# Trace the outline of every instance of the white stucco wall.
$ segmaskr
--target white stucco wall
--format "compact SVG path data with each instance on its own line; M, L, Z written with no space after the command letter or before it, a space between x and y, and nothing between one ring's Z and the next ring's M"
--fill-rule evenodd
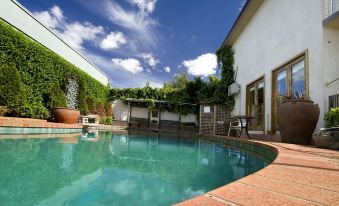
M161 120L166 120L175 121L179 121L179 114L177 113L165 111L162 111L161 114Z
M136 107L132 107L131 110L131 117L140 118L148 119L148 108Z
M112 104L112 109L114 120L124 121L128 121L129 113L129 108L127 104L124 104L124 102L120 100L114 100Z
M180 121L179 120L179 113L164 111L162 111L161 114L161 120ZM195 114L190 113L186 115L181 114L181 122L185 123L188 122L195 122L197 125L197 115Z
M62 40L53 32L36 19L33 15L15 0L0 0L0 18L10 24L14 27L33 39L62 57L100 82L105 85L109 84L109 78L99 69L80 54L79 52L72 48Z
M186 122L194 122L197 126L198 124L197 115L192 113L190 113L186 115L182 115L181 120L181 122L185 123Z
M338 67L339 63L339 34L337 30L329 30L323 27L322 23L323 17L323 4L322 0L286 0L280 1L276 0L264 1L264 2L234 44L235 52L235 68L238 68L238 75L236 81L241 84L241 94L236 99L234 114L245 114L246 110L246 86L258 78L264 75L265 81L265 130L271 130L271 91L272 79L271 75L273 70L298 54L306 50L308 51L309 77L309 95L312 100L319 105L321 112L317 128L323 126L323 114L327 107L326 102L328 90L325 84L332 79L339 76L339 71ZM331 41L330 45L327 41Z

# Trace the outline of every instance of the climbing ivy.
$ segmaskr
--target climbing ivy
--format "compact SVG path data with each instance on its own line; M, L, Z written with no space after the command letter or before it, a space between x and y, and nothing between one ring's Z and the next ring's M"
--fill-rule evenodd
M105 105L110 87L101 84L101 83L48 49L1 20L0 21L0 105L9 107L9 115L23 117L38 118L45 119L49 117L52 109L58 106L66 106L66 95L67 91L68 77L71 77L77 81L78 87L77 102L71 103L84 114L89 112L93 113L98 112L105 113Z
M235 82L234 77L234 49L230 46L226 45L222 47L216 52L218 65L220 70L221 70L221 77L220 82L214 93L214 102L217 104L222 104L226 106L229 110L232 110L234 106L235 102L234 103L234 98L230 96L228 96L228 86Z

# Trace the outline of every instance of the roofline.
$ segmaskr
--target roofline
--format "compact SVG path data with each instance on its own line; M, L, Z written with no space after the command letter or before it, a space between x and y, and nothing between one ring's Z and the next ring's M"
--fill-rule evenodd
M223 42L221 46L221 48L227 45L231 45L232 46L247 25L255 14L256 12L264 1L265 0L247 0L247 1L244 6L233 25Z
M199 104L187 103L181 103L168 101L160 100L152 100L153 101L156 103L167 103L179 105L187 105L196 106ZM146 102L151 101L147 99L128 98L127 98L124 100L131 102ZM119 99L122 100L124 99Z

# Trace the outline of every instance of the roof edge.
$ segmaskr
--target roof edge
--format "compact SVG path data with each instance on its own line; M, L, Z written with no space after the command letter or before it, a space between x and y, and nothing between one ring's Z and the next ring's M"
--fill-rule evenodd
M233 45L234 43L240 35L250 21L264 1L265 0L247 0L247 1L242 10L238 16L232 27L228 33L221 46L221 48L227 45Z

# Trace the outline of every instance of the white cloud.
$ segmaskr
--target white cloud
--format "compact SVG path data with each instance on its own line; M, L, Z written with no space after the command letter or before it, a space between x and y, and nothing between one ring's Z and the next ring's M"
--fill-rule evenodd
M149 82L151 87L156 88L162 88L163 87L163 83L153 82Z
M62 10L57 6L53 6L49 11L33 12L33 15L40 21L48 27L52 29L59 27L62 22L64 18Z
M155 10L156 4L157 0L129 0L130 3L138 6L139 9L144 12L151 13Z
M181 64L186 67L189 74L197 76L206 76L210 75L215 74L217 66L217 59L216 55L211 53L209 53L201 55L195 59L182 61L184 62Z
M106 0L105 3L100 10L105 16L107 18L113 23L122 27L127 30L128 34L131 38L129 42L132 48L142 47L148 49L153 49L157 47L160 41L160 37L158 33L157 26L159 25L157 21L150 17L149 13L139 9L138 11L129 10L123 9L120 5L113 1L108 1ZM154 9L155 7L155 1L154 2ZM148 9L149 11L153 9ZM138 6L139 8L142 6Z
M96 39L98 34L102 34L105 32L104 31L103 27L99 26L95 26L88 22L83 23L77 22L73 22L75 23L68 24L65 26L64 31L60 33L61 38L62 38L74 48L77 49L83 49L82 45L84 41L89 41L94 40Z
M107 74L110 76L111 82L112 87L129 88L144 87L146 83L146 82L150 82L151 86L154 87L158 87L162 86L166 79L162 79L161 77L154 75L151 73L142 72L135 74L132 73L125 70L120 68L122 67L118 65L118 66L112 63L111 59L108 58L104 56L96 54L92 52L86 51L84 51L84 55L88 57L95 64Z
M159 63L161 62L152 55L154 54L148 53L143 53L139 56L143 58L146 63L150 66L154 68L154 67Z
M53 6L50 10L46 11L36 12L33 13L37 19L44 23L48 27L54 30L55 34L56 33L71 46L76 49L83 49L82 45L84 41L96 41L99 35L104 33L103 27L99 26L95 26L88 22L68 22L64 16L62 9L58 6Z
M53 6L50 10L53 15L57 20L62 21L64 17L63 15L63 11L59 8L61 7L55 6Z
M166 67L163 68L163 69L166 73L170 73L171 72L171 68L168 66Z
M100 44L100 47L105 50L110 50L115 49L121 47L119 46L127 43L127 41L125 37L124 37L123 33L119 32L112 32L105 37Z
M143 71L143 68L139 60L131 58L126 59L114 58L113 57L112 61L114 64L115 65L121 67L121 68L134 74L138 73Z

